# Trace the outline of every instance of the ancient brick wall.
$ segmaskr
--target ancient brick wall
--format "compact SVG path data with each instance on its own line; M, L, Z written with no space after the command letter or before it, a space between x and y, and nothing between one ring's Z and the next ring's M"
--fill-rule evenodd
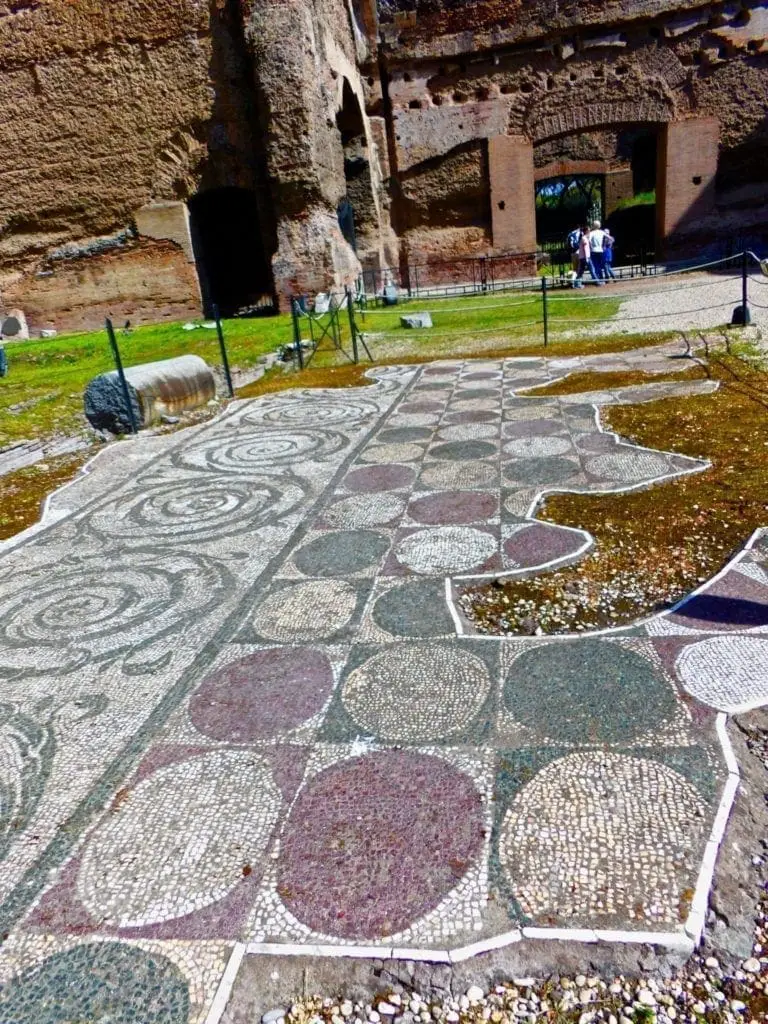
M608 206L627 194L631 142L641 128L656 134L661 148L666 125L682 120L716 118L720 125L717 188L707 190L707 202L695 201L696 217L669 216L665 228L718 237L762 223L768 231L764 167L768 156L768 7L763 0L740 3L620 2L573 2L548 0L465 4L450 0L380 0L384 85L377 78L369 93L369 107L390 109L392 171L411 197L429 191L433 211L451 207L463 211L467 252L498 249L488 192L477 185L476 168L495 136L506 135L530 139L535 167L575 167L579 161L599 160L625 175L610 182ZM415 222L404 204L394 204L394 224L410 252L439 249L441 232L454 252L459 248L454 219L441 225L433 214ZM681 197L697 187L678 175ZM474 166L459 158L468 151L477 153ZM447 185L441 194L434 186L443 179Z

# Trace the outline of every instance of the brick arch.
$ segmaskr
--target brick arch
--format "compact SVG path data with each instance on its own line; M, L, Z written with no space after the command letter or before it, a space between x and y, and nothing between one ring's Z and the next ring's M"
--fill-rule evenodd
M675 113L672 104L650 98L646 98L640 102L628 101L599 102L566 109L531 120L525 126L524 133L532 143L539 143L558 136L605 127L626 124L649 123L666 123L674 119Z

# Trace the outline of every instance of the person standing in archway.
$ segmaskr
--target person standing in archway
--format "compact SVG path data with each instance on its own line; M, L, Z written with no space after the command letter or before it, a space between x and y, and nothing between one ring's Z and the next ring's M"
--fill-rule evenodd
M578 248L578 270L573 285L576 288L584 288L583 277L584 271L588 268L593 279L599 286L605 283L598 279L595 267L592 258L588 226L584 226L581 231Z
M616 276L613 270L613 248L615 244L615 239L607 229L604 233L603 248L604 276L606 283L610 280L616 280Z
M601 222L596 219L593 223L591 232L589 234L589 242L593 266L597 274L597 280L599 284L603 284L603 277L605 276L604 243L606 233L601 227Z

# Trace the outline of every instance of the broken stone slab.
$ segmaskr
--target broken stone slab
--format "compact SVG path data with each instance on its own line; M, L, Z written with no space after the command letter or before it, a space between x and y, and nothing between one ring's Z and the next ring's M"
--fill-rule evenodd
M427 328L431 328L433 324L431 316L429 312L425 312L408 315L404 315L400 317L402 327L420 329Z
M145 427L167 416L173 416L183 411L204 405L215 397L215 380L211 370L202 358L193 354L131 367L125 370L129 396L138 427ZM84 393L84 412L92 426L98 430L108 430L113 433L128 433L131 429L130 417L117 371L112 371L100 375L89 382Z

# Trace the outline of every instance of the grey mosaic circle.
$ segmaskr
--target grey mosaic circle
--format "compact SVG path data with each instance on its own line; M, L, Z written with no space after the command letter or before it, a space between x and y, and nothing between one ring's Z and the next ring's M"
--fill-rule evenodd
M265 853L283 803L266 761L251 751L218 750L164 767L131 789L129 798L104 819L86 845L77 878L78 895L95 920L113 927L139 927L188 915L220 900L242 880L244 864L258 863Z
M495 464L489 462L475 461L426 465L419 478L419 486L426 488L443 489L480 488L492 486L498 482L498 470Z
M494 424L470 423L468 424L459 424L442 427L439 431L439 439L446 441L462 441L492 438L498 436L498 427Z
M414 580L395 586L377 599L372 610L372 618L377 625L394 636L418 638L452 634L455 628L445 600L445 589L443 581L423 580Z
M475 656L457 648L402 644L375 655L349 675L343 684L342 699L347 712L364 731L385 741L422 743L445 738L467 727L474 719L487 699L491 684L486 664Z
M564 482L570 479L580 472L580 467L578 463L562 457L551 457L545 458L512 459L503 464L503 473L505 480L512 482L530 486L545 486Z
M677 661L676 668L681 681L687 692L703 703L731 714L735 714L768 704L768 639L749 636L716 636L685 647Z
M673 689L658 669L642 655L613 641L586 638L575 642L560 642L544 644L525 651L516 658L509 669L503 688L503 703L514 719L541 735L567 743L619 743L632 741L638 736L652 731L675 716L677 702Z
M497 452L497 446L489 441L479 440L468 440L443 443L430 447L429 456L444 461L470 461L494 456Z
M507 454L521 458L538 458L560 456L570 451L572 446L569 438L553 436L535 436L531 437L519 437L504 443L503 450Z
M51 956L25 971L5 985L0 996L0 1018L4 1024L124 1024L188 1024L190 1012L189 987L179 969L167 958L155 952L149 953L134 946L113 942L100 942L79 945Z
M353 587L345 581L328 579L289 584L274 591L261 602L252 619L253 628L265 638L283 643L316 641L330 638L344 628L351 620L357 604L357 594Z
M383 430L377 435L377 439L382 442L389 444L404 444L429 440L432 436L432 430L427 427L399 427Z
M361 462L378 464L391 463L406 463L418 461L424 453L422 447L411 443L405 444L394 444L372 445L363 450L359 458Z
M585 463L586 470L594 476L610 481L625 482L649 480L669 474L671 469L663 457L652 453L627 451L622 451L611 454L607 454L591 459Z
M295 553L293 560L297 568L305 575L315 577L330 577L349 576L369 570L378 565L389 549L389 541L387 537L373 531L357 530L323 533L308 542Z

